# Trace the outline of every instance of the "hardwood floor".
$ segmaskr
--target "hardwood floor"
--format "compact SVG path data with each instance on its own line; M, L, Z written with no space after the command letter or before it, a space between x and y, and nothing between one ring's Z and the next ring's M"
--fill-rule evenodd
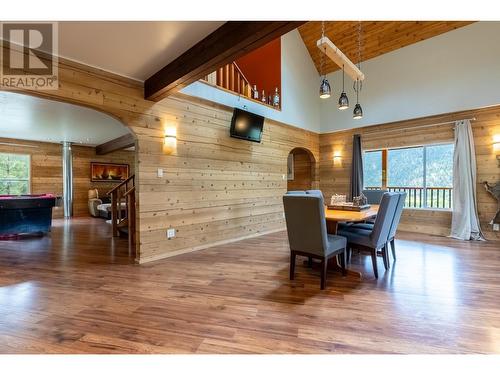
M51 236L41 239L0 242L0 353L500 353L500 246L498 242L476 243L461 242L445 238L403 233L396 242L398 259L385 274L379 258L381 273L377 282L373 277L370 257L353 254L351 268L363 272L363 279L330 272L326 291L319 290L319 268L308 269L301 261L297 263L295 281L288 281L289 252L285 233L281 232L142 265L134 264L125 239L110 240L110 226L97 219L80 218L65 226L64 220L57 220Z

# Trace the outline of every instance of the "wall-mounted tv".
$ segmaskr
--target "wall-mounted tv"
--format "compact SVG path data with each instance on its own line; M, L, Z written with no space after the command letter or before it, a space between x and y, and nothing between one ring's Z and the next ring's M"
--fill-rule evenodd
M235 108L233 114L231 124L230 133L231 137L238 138L255 142L261 142L262 131L263 129L264 117L251 113L241 109Z

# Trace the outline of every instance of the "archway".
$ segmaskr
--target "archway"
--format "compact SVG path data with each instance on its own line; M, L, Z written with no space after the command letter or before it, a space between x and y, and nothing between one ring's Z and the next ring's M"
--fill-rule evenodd
M52 217L57 220L65 216L72 216L79 220L83 218L91 218L89 228L93 227L98 228L99 235L105 233L106 221L111 214L108 192L135 173L137 163L136 146L136 136L124 122L116 116L89 106L74 103L70 100L59 100L48 95L40 95L29 92L0 90L0 110L3 114L0 132L0 159L2 168L12 170L16 167L18 175L4 177L0 186L0 194L17 195L53 195L57 197L70 196L69 204L63 199L56 202L64 201L64 207L71 207L71 214L67 215L62 203L52 209ZM73 220L65 222L57 221L57 225L72 226ZM70 174L64 173L65 165ZM107 171L98 175L99 170ZM69 189L72 193L64 194ZM7 177L17 177L12 180Z
M289 153L287 161L287 190L305 190L317 188L316 177L316 161L311 151L305 148L294 148Z

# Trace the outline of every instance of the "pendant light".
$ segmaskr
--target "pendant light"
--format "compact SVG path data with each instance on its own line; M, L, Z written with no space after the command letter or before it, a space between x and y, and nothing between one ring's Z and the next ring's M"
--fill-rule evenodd
M360 119L363 117L363 113L361 105L359 103L359 90L360 92L362 85L358 78L354 84L354 89L356 93L356 99L357 99L355 107L353 113L353 119Z
M354 90L356 93L356 103L355 107L353 111L353 119L361 119L363 116L363 111L361 106L359 103L359 92L361 91L362 87L362 82L357 78L353 86ZM358 28L358 67L360 70L361 56L361 21L359 21Z
M331 95L331 87L325 74L323 74L324 53L321 53L320 58L320 70L321 80L320 84L319 95L321 99L326 99L330 97ZM325 29L324 21L322 21L322 37L324 37L324 33Z
M349 108L349 101L347 96L345 92L344 83L345 76L344 67L344 63L342 66L342 92L339 98L338 102L338 106L339 110L344 110Z

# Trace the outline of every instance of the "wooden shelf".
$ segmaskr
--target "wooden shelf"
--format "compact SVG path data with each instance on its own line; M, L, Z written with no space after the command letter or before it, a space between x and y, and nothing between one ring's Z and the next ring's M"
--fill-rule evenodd
M206 80L200 79L199 82L222 91L226 92L235 96L241 97L252 102L254 102L277 111L281 111L281 107L277 108L273 106L266 103L264 103L259 100L254 99L241 94L238 94L232 91L214 84L207 82ZM280 95L280 99L281 101L281 97Z

